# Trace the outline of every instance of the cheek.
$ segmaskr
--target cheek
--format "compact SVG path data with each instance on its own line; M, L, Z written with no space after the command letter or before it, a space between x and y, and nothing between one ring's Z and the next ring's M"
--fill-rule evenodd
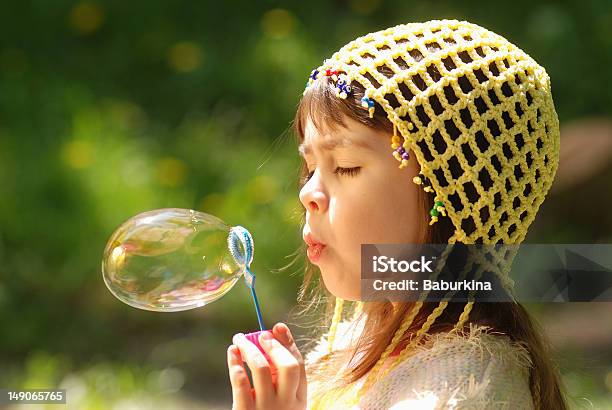
M418 242L420 225L423 224L418 195L415 189L419 188L406 178L407 173L402 173L399 181L395 181L388 178L373 184L368 184L368 189L353 190L337 208L337 227L343 231L343 235L354 251L360 255L360 243L405 243Z
M413 176L417 174L416 166L416 162L412 162L408 169L399 169L394 161L390 170L389 168L388 177L380 185L381 195L385 196L387 228L386 232L389 242L400 243L418 243L420 240L425 221L425 212L419 196L421 187L412 182Z
M389 231L388 234L397 243L404 243L418 242L423 223L423 213L417 192L409 184L404 190L396 190L395 196L389 201L389 205L387 209L387 216L390 220L388 224Z
M341 264L348 275L354 276L348 272L356 271L359 275L360 267L361 243L372 243L372 239L379 237L379 233L375 231L379 225L379 216L380 210L378 205L362 190L354 189L340 200L337 200L334 212L330 214L332 229L334 233L335 244ZM376 222L372 223L373 218Z

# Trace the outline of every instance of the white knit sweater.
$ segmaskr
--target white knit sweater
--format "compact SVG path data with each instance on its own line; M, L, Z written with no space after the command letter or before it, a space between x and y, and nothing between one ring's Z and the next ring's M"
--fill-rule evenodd
M359 401L358 409L499 409L534 409L528 382L530 362L529 354L523 347L510 341L507 337L488 333L482 328L473 327L469 335L441 334L429 336L427 342L415 353L401 362L383 378L375 382ZM359 325L352 326L347 321L339 323L333 350L346 348L360 332ZM325 335L315 349L306 355L305 360L308 365L319 359L327 350L327 341ZM308 381L308 409L312 404L312 395L320 387L320 383ZM326 407L333 409L346 407L339 396L337 400L325 400ZM363 384L365 377L355 383L356 388Z

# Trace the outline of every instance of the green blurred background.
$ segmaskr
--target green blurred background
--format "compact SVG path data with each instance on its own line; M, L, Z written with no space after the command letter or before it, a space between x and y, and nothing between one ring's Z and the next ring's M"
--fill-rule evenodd
M165 207L189 208L212 213L231 225L247 225L257 242L253 270L258 276L258 294L267 323L286 321L298 324L295 310L302 265L281 272L301 243L297 178L298 157L289 125L310 71L341 46L360 35L401 23L439 18L467 19L501 34L530 54L548 70L562 127L562 150L558 178L529 234L527 242L612 243L611 190L612 164L612 88L609 75L612 59L612 6L608 0L586 0L579 2L509 2L369 0L289 2L267 1L251 2L135 1L81 2L39 1L2 3L0 13L0 388L67 388L69 408L230 408L231 398L224 353L234 333L258 329L248 289L240 284L222 299L206 307L182 313L155 313L133 309L114 298L105 287L99 268L105 241L123 221L142 211ZM531 305L552 340L566 385L576 407L612 408L612 303ZM308 327L294 327L295 334L307 335Z

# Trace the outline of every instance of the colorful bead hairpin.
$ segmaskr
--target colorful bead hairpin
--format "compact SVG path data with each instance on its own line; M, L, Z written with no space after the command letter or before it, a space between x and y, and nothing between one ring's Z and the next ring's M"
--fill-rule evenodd
M325 76L331 77L334 82L338 80L339 70L326 69L320 72L318 69L313 69L306 83L305 88L303 94L305 94L308 88L313 82L319 78L320 74L322 74ZM350 92L350 86L348 85L350 82L349 80L348 84L346 78L343 82L343 87L339 90L337 90L336 95L342 98L346 98L346 97ZM336 85L337 89L339 87Z
M438 215L446 216L446 211L444 205L442 201L442 196L436 195L434 199L434 204L430 212L431 219L429 225L432 225L438 221ZM428 178L427 178L421 173L417 174L419 175L413 178L413 182L418 185L425 185L424 190L426 192L434 193L434 191Z
M336 96L341 98L346 100L347 96L351 93L350 81L346 75L341 73L338 77L338 81L336 83Z
M335 82L336 96L340 98L345 99L351 94L352 90L350 78L346 74L340 70L334 70L329 68L327 69L316 69L312 70L306 83L303 94L305 94L314 81L316 81L321 75L329 77ZM375 103L373 99L365 95L361 100L361 107L368 109L370 118L373 118L375 110ZM404 154L404 152L400 152L400 156ZM324 64L329 61L327 59Z
M434 223L438 221L438 214L441 212L442 216L446 216L446 213L443 202L440 200L442 199L440 196L436 195L434 204L431 210L430 209L431 220L429 224L429 225L433 225Z
M303 94L305 94L309 87L318 77L319 71L318 69L313 69L315 70L312 70L307 81L306 80L305 88Z
M398 168L402 169L408 166L408 162L410 158L409 153L404 146L400 145L402 139L397 134L397 128L394 122L393 127L393 132L391 148L394 149L393 155L397 160L401 162Z
M336 70L326 69L324 73L325 76L327 76L331 77L333 81L337 81L337 77L339 73L338 70Z
M365 96L361 99L361 103L362 107L368 109L370 117L371 118L373 118L374 113L375 109L374 104L374 100L366 96Z

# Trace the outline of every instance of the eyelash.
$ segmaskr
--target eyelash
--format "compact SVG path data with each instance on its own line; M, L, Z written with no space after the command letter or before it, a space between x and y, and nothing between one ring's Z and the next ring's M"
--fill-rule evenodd
M345 168L337 167L334 172L336 174L346 175L350 177L352 177L359 173L361 167ZM313 172L309 172L307 176L303 178L303 182L304 184L311 178L314 173L314 170Z

